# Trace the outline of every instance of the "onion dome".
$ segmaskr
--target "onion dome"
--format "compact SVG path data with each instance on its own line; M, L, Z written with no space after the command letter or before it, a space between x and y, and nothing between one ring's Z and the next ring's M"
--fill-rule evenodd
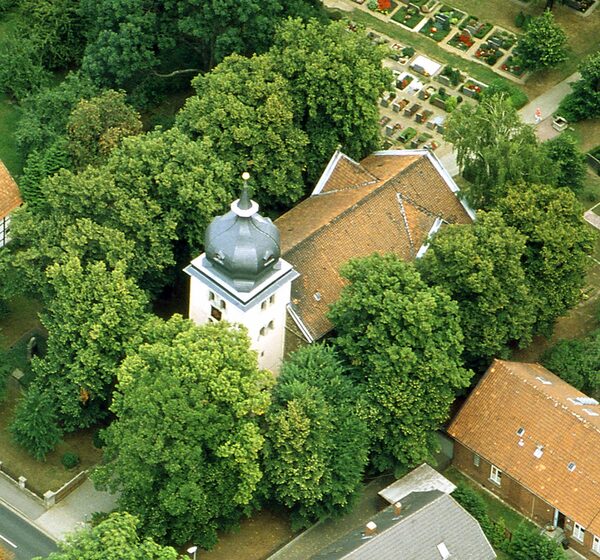
M258 204L250 199L247 187L248 173L243 173L245 182L240 198L232 203L230 212L214 219L206 230L204 244L207 259L223 277L229 280L235 289L241 292L249 292L275 268L280 258L280 235L277 228L270 219L262 217L258 212L259 208Z

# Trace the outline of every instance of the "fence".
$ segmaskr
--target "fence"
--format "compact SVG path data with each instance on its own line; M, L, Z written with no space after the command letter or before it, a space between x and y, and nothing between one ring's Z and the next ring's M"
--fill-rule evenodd
M88 478L88 470L81 471L59 489L55 492L50 490L42 493L39 489L35 489L32 485L28 483L26 478L10 471L0 460L0 477L8 482L17 488L39 504L42 505L48 509L61 501L82 484Z

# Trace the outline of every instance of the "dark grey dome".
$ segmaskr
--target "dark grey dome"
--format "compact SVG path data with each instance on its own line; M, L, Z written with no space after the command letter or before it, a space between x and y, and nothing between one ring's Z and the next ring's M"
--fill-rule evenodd
M230 212L213 220L207 229L205 235L205 249L207 259L221 274L231 281L236 290L249 293L277 264L281 255L279 231L270 219L262 217L258 212L258 204L250 199L245 187L240 198L232 203Z

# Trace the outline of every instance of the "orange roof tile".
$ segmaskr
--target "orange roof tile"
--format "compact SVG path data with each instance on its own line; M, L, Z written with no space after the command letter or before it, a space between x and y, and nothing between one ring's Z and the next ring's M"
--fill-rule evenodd
M587 397L540 365L495 360L448 428L449 434L462 444L480 455L535 494L594 534L600 536L600 405L575 404L571 399ZM539 458L533 455L538 445L543 447L543 452ZM576 466L572 473L567 466L572 463ZM525 429L521 437L516 433L519 428Z
M467 223L472 220L466 210L434 165L429 155L422 151L405 151L397 153L382 152L371 155L359 164L337 152L332 159L326 179L321 182L313 195L279 218L275 222L281 233L282 255L301 275L292 285L292 299L294 310L315 340L323 336L333 328L326 316L329 306L337 300L345 283L339 273L340 267L352 258L367 256L375 252L381 253L394 252L405 260L412 260L426 240L438 217L449 223Z
M0 160L0 219L6 217L10 212L18 207L22 204L22 201L18 187L16 183L3 163Z

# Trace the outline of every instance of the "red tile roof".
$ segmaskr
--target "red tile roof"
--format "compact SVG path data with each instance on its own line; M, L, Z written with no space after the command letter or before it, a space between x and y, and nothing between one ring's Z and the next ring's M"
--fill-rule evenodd
M3 163L0 160L0 219L4 218L12 211L21 205L22 201L19 190L16 183Z
M600 535L600 404L576 404L572 399L587 397L539 364L495 360L448 428L449 434L462 444L496 466L538 496L595 535ZM534 452L538 446L543 446L541 457L536 458ZM516 433L519 428L525 429L521 437ZM567 466L571 463L575 466L572 473Z
M412 260L425 242L437 218L449 223L468 223L472 218L454 192L457 188L432 155L422 149L392 152L378 152L357 163L337 151L312 195L276 220L281 236L283 258L290 262L301 275L292 285L292 300L294 309L313 339L319 339L330 331L332 326L326 316L330 304L336 301L345 282L339 274L340 267L352 258L378 253L394 252L405 260Z

